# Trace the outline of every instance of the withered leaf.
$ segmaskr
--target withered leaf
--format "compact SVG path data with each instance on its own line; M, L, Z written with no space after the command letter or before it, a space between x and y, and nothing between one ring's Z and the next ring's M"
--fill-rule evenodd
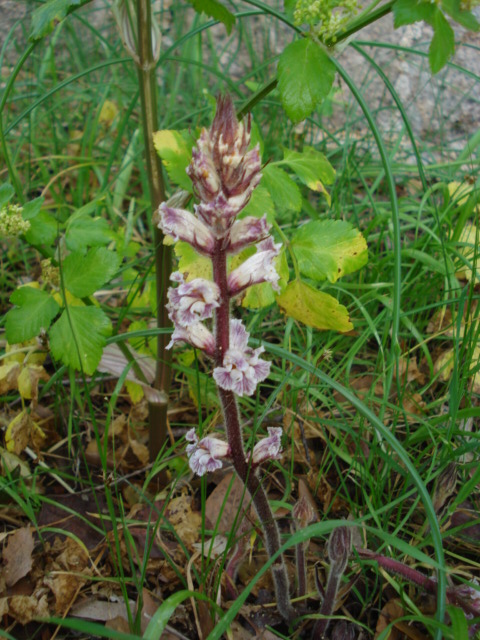
M9 536L8 541L3 553L3 557L5 568L5 581L7 586L12 586L29 573L32 567L32 555L34 544L31 526L19 529Z

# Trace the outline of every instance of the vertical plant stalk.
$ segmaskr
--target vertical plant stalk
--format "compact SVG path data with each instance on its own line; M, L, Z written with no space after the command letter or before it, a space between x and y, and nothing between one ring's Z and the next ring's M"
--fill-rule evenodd
M156 211L165 198L161 161L153 143L153 135L158 127L158 119L155 70L156 64L152 44L152 17L150 0L136 0L137 16L137 57L136 61L140 91L143 134L152 213ZM164 332L157 335L157 356L154 386L159 392L154 400L149 401L149 441L150 459L154 460L165 443L167 435L167 419L168 397L171 380L171 354L166 349L169 335ZM154 224L155 265L157 304L157 328L164 329L171 326L166 307L172 259L171 248L163 244L164 235L158 227Z
M264 540L267 553L271 557L278 552L281 546L279 530L276 523L266 494L256 473L247 459L243 443L243 436L236 396L232 391L224 389L217 384L217 388L223 411L228 443L230 447L230 455L236 472L250 493L253 503L264 533ZM216 323L215 342L215 363L217 367L222 365L230 343L229 327L230 323L230 297L228 293L226 253L221 247L221 242L217 242L216 251L213 257L213 278L221 293L221 300L215 314ZM291 604L289 594L289 582L284 561L280 556L272 568L272 574L274 582L278 610L285 619L292 620L295 616L295 612Z
M252 285L268 282L277 290L279 277L274 264L282 244L275 244L266 215L259 219L252 216L238 217L249 201L252 193L260 181L261 162L258 145L250 149L251 122L241 123L236 118L233 102L229 96L218 98L216 115L210 130L203 129L192 152L192 160L187 170L199 203L194 208L194 213L163 203L159 208L159 225L163 232L189 244L212 262L213 281L202 278L188 279L188 273L175 272L170 278L179 285L169 289L167 309L175 327L169 347L178 342L184 342L204 352L214 363L213 374L223 411L227 442L208 436L200 439L193 428L186 434L189 463L192 470L199 475L221 468L223 458L230 459L240 479L248 489L264 533L265 547L270 557L281 552L280 534L259 476L259 465L280 455L282 428L268 427L269 435L258 442L250 453L245 453L237 396L252 395L260 382L270 374L270 363L260 358L263 347L254 349L248 346L249 334L241 320L231 318L231 301ZM278 610L285 619L290 620L296 615L290 602L288 576L283 558L279 555L272 569ZM228 270L227 257L237 254L250 245L255 245L257 251L233 270ZM214 333L208 328L213 317Z

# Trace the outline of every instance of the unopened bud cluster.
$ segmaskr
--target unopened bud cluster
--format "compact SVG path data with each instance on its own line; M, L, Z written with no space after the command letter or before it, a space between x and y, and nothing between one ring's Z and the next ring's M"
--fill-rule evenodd
M12 205L8 204L0 209L0 234L3 236L8 238L17 237L25 233L29 230L31 225L29 221L23 219L22 215L23 209L20 205Z
M269 375L270 363L262 359L263 346L255 349L248 346L249 334L240 320L230 318L230 301L252 285L268 282L277 290L279 277L274 267L281 245L274 242L266 216L259 218L248 216L239 219L239 215L248 203L261 177L261 163L258 145L250 149L250 119L245 124L238 121L231 98L225 97L218 100L215 118L210 129L203 129L192 154L192 160L187 170L199 203L195 205L193 213L164 203L158 208L159 227L165 234L188 243L198 252L212 260L213 281L202 278L188 279L188 275L176 271L171 278L177 286L169 290L167 310L175 328L168 348L180 341L201 350L214 361L213 377L220 388L240 396L253 394L258 384ZM214 438L198 439L194 432L189 432L187 450L192 470L200 475L219 468L222 459L230 456L229 446ZM250 462L253 466L279 455L281 429L269 428L269 436L254 447ZM251 245L256 245L256 253L231 271L227 272L227 258Z
M309 0L297 0L296 7L294 13L294 23L298 26L303 24L307 24L311 26L316 34L328 40L335 38L335 34L338 34L358 12L360 4L357 0L315 0L312 2Z

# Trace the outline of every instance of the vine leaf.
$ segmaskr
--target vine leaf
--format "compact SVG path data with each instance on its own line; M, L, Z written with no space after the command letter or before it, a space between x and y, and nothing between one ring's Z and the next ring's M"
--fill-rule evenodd
M294 122L299 122L307 117L323 102L330 92L334 81L336 71L335 66L325 51L317 44L307 37L293 42L285 48L280 57L277 70L278 86L283 106L289 118Z
M59 305L47 292L28 286L22 286L10 295L10 302L17 306L8 311L6 315L6 336L9 344L15 344L27 341L39 335L42 329L47 330L60 309Z
M321 330L334 330L340 332L348 332L354 328L350 321L347 309L331 296L312 287L306 283L297 279L290 283L286 288L284 292L277 296L277 303L286 314L308 326Z
M306 277L318 281L328 280L333 283L343 276L358 270L367 263L368 253L366 241L360 232L349 223L341 220L324 220L322 221L311 221L299 227L291 240L291 245L298 263L299 271Z
M107 337L111 334L111 324L108 318L100 308L89 306L69 306L62 314L52 327L49 334L51 350L54 357L65 364L83 372L88 375L93 375L100 361Z

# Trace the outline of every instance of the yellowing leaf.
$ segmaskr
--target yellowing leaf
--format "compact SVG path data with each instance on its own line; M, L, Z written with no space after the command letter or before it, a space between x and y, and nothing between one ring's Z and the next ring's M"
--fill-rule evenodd
M134 405L139 403L144 397L144 392L142 386L130 380L125 380L125 386L131 401Z
M186 173L186 169L191 160L191 151L195 141L191 135L186 131L182 132L173 130L161 130L153 133L153 140L155 148L161 158L164 165L172 182L191 193L192 191L192 183L189 177Z
M174 252L179 259L178 268L184 275L186 281L190 281L195 278L205 278L211 280L212 278L212 265L211 260L197 253L187 242L179 241L175 246Z
M38 385L40 380L47 381L50 377L42 366L33 364L29 364L23 368L19 375L17 380L19 393L25 399L36 401L38 396Z
M10 362L0 367L0 395L3 395L7 393L11 390L17 390L17 382L21 369L21 365L17 362Z
M473 190L473 186L465 182L461 183L457 181L453 181L448 184L448 190L450 195L454 200L458 206L463 206L467 202L469 197Z
M5 442L7 450L18 455L27 447L30 439L31 425L32 423L30 415L27 410L23 410L8 425L5 437Z
M287 286L284 292L277 297L277 302L285 313L306 325L321 330L335 330L341 332L348 332L354 328L350 321L347 309L331 296L315 289L309 285L299 280L295 280Z
M467 222L464 227L459 241L460 245L459 252L465 259L459 259L455 262L457 270L455 274L457 278L471 281L473 276L473 268L475 265L476 271L476 282L480 282L480 258L478 244L480 237L480 232L476 225L471 222Z
M106 99L102 106L99 116L99 122L110 126L113 122L118 113L118 107L114 102Z

